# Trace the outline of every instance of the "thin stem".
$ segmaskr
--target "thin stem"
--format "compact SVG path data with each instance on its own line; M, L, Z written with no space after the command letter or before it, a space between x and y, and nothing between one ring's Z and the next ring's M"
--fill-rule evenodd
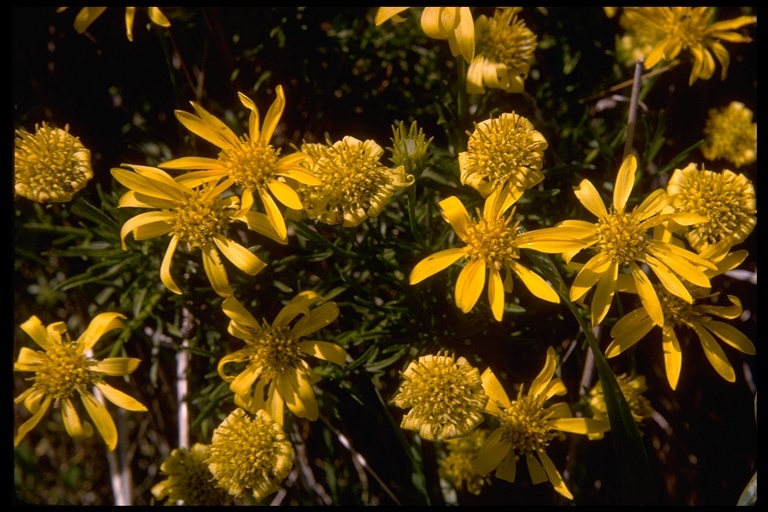
M632 149L637 112L638 99L643 67L643 60L641 59L636 61L634 79L630 101L627 126L627 131L623 155L623 160L631 153Z

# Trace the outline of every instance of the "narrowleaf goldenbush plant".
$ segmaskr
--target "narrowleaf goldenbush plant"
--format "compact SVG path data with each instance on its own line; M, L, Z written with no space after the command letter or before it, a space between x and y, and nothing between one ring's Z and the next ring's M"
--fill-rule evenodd
M731 505L756 503L757 271L756 7L247 7L184 6L107 8L14 7L13 381L15 501L38 505Z

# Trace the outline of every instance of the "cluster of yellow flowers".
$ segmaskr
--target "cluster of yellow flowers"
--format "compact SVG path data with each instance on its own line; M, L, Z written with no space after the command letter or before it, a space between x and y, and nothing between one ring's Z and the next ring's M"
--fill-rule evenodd
M235 221L279 244L289 244L288 218L302 217L350 228L380 214L396 193L416 183L430 144L416 128L394 130L393 168L382 163L384 149L377 142L348 136L324 144L308 143L286 154L271 143L287 102L282 86L275 87L275 99L262 120L255 102L241 92L238 99L249 112L248 133L239 135L195 101L192 112L176 111L176 118L186 129L217 147L216 157L186 156L151 166L128 164L110 170L115 180L128 189L119 200L119 207L146 209L124 223L119 234L125 251L131 234L135 242L170 235L159 273L162 284L173 293L183 295L172 268L177 251L200 252L205 273L229 321L227 331L246 345L218 360L217 372L233 392L236 408L214 431L210 445L177 448L159 469L167 478L151 490L157 499L172 503L213 505L250 491L258 501L275 492L293 468L293 447L284 429L285 409L312 422L321 416L314 387L321 379L306 360L307 355L345 368L349 356L342 345L307 337L334 323L340 308L311 290L300 292L270 321L255 318L235 296L221 255L248 276L258 275L268 264L227 233ZM732 383L736 374L718 340L746 354L755 354L755 345L737 328L712 318L736 319L743 311L738 297L729 294L730 307L710 303L711 280L743 263L747 251L731 249L748 238L756 224L755 185L745 176L726 169L717 172L692 163L674 170L667 185L642 198L631 197L641 168L631 153L619 165L609 205L590 179L573 188L576 198L596 220L566 219L551 227L525 231L516 217L516 202L546 178L542 170L547 141L528 119L513 111L479 122L468 136L466 150L457 155L460 182L478 193L485 203L473 215L456 195L439 201L440 212L461 243L422 258L411 270L408 282L414 286L457 263L463 263L452 293L455 304L464 314L476 307L487 285L487 300L493 317L500 322L517 279L536 297L556 305L565 299L584 306L590 292L589 313L593 328L604 323L618 292L636 294L642 305L613 324L605 356L616 357L659 328L668 382L675 389L683 366L679 331L692 330L717 373ZM512 400L491 367L481 372L464 357L443 353L424 355L409 363L391 403L406 410L400 426L430 441L446 441L450 455L442 462L442 477L477 494L491 475L514 483L519 459L524 458L533 485L549 481L561 496L574 498L546 449L569 432L599 439L610 428L599 386L590 394L593 417L577 417L566 402L551 402L568 391L556 373L559 362L555 348L547 348L541 371L527 389L521 384ZM93 358L92 348L105 333L123 327L121 313L98 314L75 342L62 321L44 327L35 315L20 326L44 352L22 348L13 370L34 373L32 386L14 399L33 415L18 428L15 445L39 423L50 407L59 408L67 433L75 439L93 435L92 425L81 419L74 402L76 395L110 450L116 449L116 426L99 395L125 410L146 411L145 406L103 380L132 374L141 361L128 357ZM425 7L420 22L427 36L448 41L452 54L468 62L466 91L478 95L490 88L522 93L537 44L536 36L518 16L522 8L499 8L493 16L473 19L469 7ZM641 47L648 70L688 49L695 60L689 83L713 76L715 54L725 77L730 58L720 41L749 42L733 30L755 21L752 16L710 24L710 8L675 8L624 8L621 23ZM18 129L15 152L16 194L38 202L66 202L92 178L90 153L75 136L43 124L34 135ZM739 167L756 161L756 128L745 105L736 103L707 123L708 145L703 149L706 159L727 159ZM526 250L558 255L575 275L567 295L560 294L540 273L521 262ZM619 381L637 422L651 416L644 379L622 376ZM83 8L74 24L82 33L106 8ZM375 16L377 26L390 19L401 23L406 8L382 7ZM171 25L157 8L150 7L149 18L162 27ZM126 8L127 35L131 40L135 7Z

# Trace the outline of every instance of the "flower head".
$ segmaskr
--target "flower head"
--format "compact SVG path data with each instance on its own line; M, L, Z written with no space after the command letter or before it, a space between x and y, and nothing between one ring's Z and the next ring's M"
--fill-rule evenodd
M160 465L160 472L168 478L153 486L151 491L154 497L159 501L165 500L165 505L174 505L178 502L186 506L213 506L225 504L226 493L222 488L218 487L206 461L210 452L210 446L197 443L188 450L184 448L177 448L172 451L170 456Z
M308 355L334 363L343 368L346 364L346 351L335 343L313 340L299 341L303 337L312 334L333 322L340 312L334 302L326 302L315 308L309 307L322 300L318 294L308 291L300 293L280 311L271 325L264 320L260 323L233 297L225 299L222 305L223 311L230 319L228 332L246 342L247 347L236 351L222 358L218 365L218 372L223 379L230 383L230 388L235 394L235 403L252 412L264 409L279 423L283 424L284 404L295 415L314 421L318 418L318 407L312 385L320 379L304 358ZM237 376L225 372L226 365L244 363L245 367Z
M725 79L730 61L728 50L722 45L721 41L736 42L751 42L752 38L739 34L736 30L746 25L756 23L756 16L743 16L730 20L711 23L716 9L711 7L624 7L620 24L629 30L642 34L640 40L654 40L653 48L645 56L645 69L651 69L663 60L670 61L674 59L684 50L688 50L694 61L689 81L690 86L698 79L710 79L715 72L715 57L721 65L721 79Z
M214 431L207 461L210 470L219 486L235 497L241 497L246 490L250 490L256 500L261 500L276 491L293 467L293 448L280 424L273 420L265 410L256 411L254 417L250 417L246 412L238 408L230 414Z
M647 388L645 377L641 375L631 377L626 374L616 375L617 382L622 393L629 407L629 409L635 422L639 423L652 416L653 412L649 400L642 394L649 389ZM592 412L592 417L596 419L607 420L608 418L604 392L603 391L602 382L598 381L592 388L589 393L589 405ZM588 434L589 439L594 440L601 439L605 436L603 432Z
M87 29L106 9L106 7L83 7L77 14L74 24L75 29L79 33L84 33ZM147 7L149 17L152 22L158 25L166 28L171 26L170 21L166 18L158 7ZM126 7L125 15L126 33L128 40L133 42L133 29L136 7ZM56 12L61 12L67 9L67 7L60 7Z
M733 101L727 107L720 109L709 109L709 116L704 129L705 143L702 147L702 154L709 160L724 159L738 167L756 162L757 148L757 124L752 122L753 112L740 102Z
M459 153L460 182L470 186L486 197L494 190L508 184L519 194L541 182L544 177L541 171L544 150L548 147L548 143L541 133L535 130L529 120L513 112L503 114L499 117L486 120L476 125L468 140L467 151Z
M346 227L355 227L369 217L376 217L390 200L395 192L414 183L414 177L406 172L402 164L392 169L379 163L384 151L374 140L361 141L353 137L347 136L333 144L302 144L302 152L308 156L303 165L319 181L313 185L307 184L300 186L299 193L308 216L332 225L341 224Z
M230 186L226 182L214 183L219 180L218 176L202 176L191 173L174 179L162 170L152 167L129 165L134 171L118 168L111 169L112 174L117 181L131 189L120 198L119 207L151 208L157 210L139 214L125 222L121 230L123 249L127 249L124 238L131 232L137 241L170 234L171 239L161 265L160 276L163 283L168 289L178 294L183 294L171 276L171 261L180 242L190 251L201 250L205 271L216 293L222 296L232 295L225 268L221 260L220 253L248 275L255 275L267 265L245 247L224 235L229 224L236 220L244 222L251 229L282 243L286 240L278 234L269 220L264 214L240 209L237 197L222 198L221 194Z
M409 129L406 131L405 124L401 121L398 127L393 126L392 148L387 148L392 154L391 162L396 166L403 166L407 173L416 175L420 174L428 157L428 148L433 138L426 140L422 129L418 127L416 121L413 121Z
M699 340L706 356L713 367L726 381L735 382L735 372L724 351L717 342L716 338L745 354L755 355L755 346L742 332L729 324L712 318L736 319L742 314L742 306L740 301L735 295L726 295L731 305L725 306L713 305L712 300L719 295L710 293L709 287L700 287L688 283L693 300L690 304L662 288L656 287L663 311L664 321L661 333L666 372L671 389L677 389L682 363L682 353L679 336L695 334ZM624 315L611 329L612 342L606 349L606 357L616 357L642 339L657 325L650 317L645 308L641 307ZM717 262L717 270L708 272L709 277L713 277L736 267L746 258L747 252L742 250L729 253L724 256L714 254L728 249L729 245L722 243L717 246L711 246L702 254ZM637 291L629 284L627 291Z
M709 279L703 269L715 269L714 264L696 254L682 248L668 240L651 238L648 233L650 229L669 221L686 226L702 222L705 218L690 212L663 213L669 204L669 199L664 189L658 189L649 195L640 205L629 211L626 207L633 188L637 161L633 155L628 155L618 172L613 195L613 206L608 210L593 183L585 179L574 191L581 204L599 219L597 223L574 220L562 221L557 227L538 230L544 235L550 236L553 242L560 236L565 241L583 240L582 247L574 251L558 248L556 242L540 251L562 253L567 263L582 249L592 249L595 253L580 269L570 288L570 300L575 301L581 300L591 288L596 287L591 304L591 317L593 326L598 325L605 317L611 305L619 279L619 269L628 269L646 309L657 324L663 326L664 318L656 291L640 264L646 264L667 290L690 303L693 301L681 278L701 286L709 287Z
M500 321L504 311L504 291L511 293L513 288L512 274L516 275L535 296L550 302L559 303L559 297L552 287L541 277L520 263L520 248L539 250L548 247L548 240L539 237L537 230L518 234L518 222L513 222L514 208L509 215L504 215L519 195L508 187L497 189L486 198L483 211L475 221L471 219L465 207L457 197L453 196L439 202L443 216L464 243L465 247L442 250L420 261L413 269L410 276L410 284L416 284L463 258L468 260L458 277L455 289L455 304L465 313L469 312L476 304L485 285L487 270L488 278L488 298L494 318ZM558 248L574 247L573 242L558 240ZM502 269L506 272L503 281L501 275Z
M74 400L77 395L110 451L114 450L118 440L116 426L105 406L97 400L91 388L96 388L106 399L118 406L131 411L147 411L145 407L133 398L104 382L106 376L120 377L128 375L138 367L140 360L135 358L117 357L98 360L91 358L90 351L103 335L110 331L121 327L124 316L118 313L103 313L96 316L78 339L72 342L65 322L55 322L46 326L34 315L20 326L43 351L37 351L22 347L14 367L14 371L34 373L32 386L15 398L14 404L24 403L25 408L34 415L19 427L13 446L18 445L25 435L37 425L50 407L60 408L63 422L67 433L74 439L91 437L94 428L87 421L81 422Z
M461 55L468 63L472 62L475 50L475 28L471 11L469 7L424 7L421 18L421 26L425 34L429 37L436 39L449 41L449 46L453 56ZM375 22L377 26L390 19L396 22L401 22L406 20L399 15L410 7L380 7L376 13Z
M14 187L15 193L28 199L42 203L53 202L67 202L73 198L73 194L83 188L93 176L90 151L86 149L79 139L69 133L69 125L66 125L64 130L53 128L44 123L35 126L35 133L31 134L24 129L16 130L14 154Z
M570 499L574 499L546 451L550 443L555 439L564 440L564 432L588 435L608 431L611 425L605 420L573 417L568 404L563 402L547 405L548 400L556 395L561 396L568 392L560 378L553 378L557 364L554 348L548 347L545 366L532 384L526 395L521 385L516 401L510 401L500 382L489 368L482 374L483 386L490 399L486 407L486 412L498 418L500 426L491 432L471 466L479 475L484 476L495 470L495 476L507 481L515 482L517 461L524 456L533 485L550 480L557 492Z
M321 185L318 180L301 167L301 163L305 157L303 153L297 152L284 156L270 142L285 107L285 97L281 86L276 86L277 97L266 114L263 125L259 127L259 112L254 102L243 94L238 93L242 104L251 111L249 119L249 133L238 138L230 128L195 102L191 102L197 115L182 111L175 111L176 117L188 130L222 149L216 159L197 157L184 157L159 164L163 169L202 170L192 174L213 177L226 177L225 183L238 185L242 190L240 210L247 213L254 204L254 194L260 198L268 218L274 229L283 240L287 235L285 221L275 201L295 210L302 210L302 204L295 190L285 182L285 177L307 185Z
M488 398L482 388L479 371L475 368L463 357L456 359L454 355L425 355L410 363L402 375L404 379L391 403L403 409L411 408L400 423L403 429L415 431L423 438L428 440L449 439L467 434L483 421L482 412L487 402Z
M692 163L682 169L675 169L668 183L667 190L671 204L677 212L694 213L707 220L689 227L685 235L691 246L700 253L709 246L728 239L732 245L741 243L751 234L756 224L756 197L754 185L746 176L725 169L720 174L703 168L699 169Z
M517 15L522 9L518 7L497 9L492 19L482 14L475 22L476 50L467 74L467 92L473 94L483 94L486 88L501 89L506 92L521 93L524 89L524 82L528 75L537 44L536 36Z
M483 488L491 483L490 478L478 475L472 467L471 461L475 459L478 452L485 442L488 436L488 430L483 428L476 428L465 436L450 439L445 442L447 454L439 463L438 472L440 477L446 480L456 489L464 489L474 495L479 495Z

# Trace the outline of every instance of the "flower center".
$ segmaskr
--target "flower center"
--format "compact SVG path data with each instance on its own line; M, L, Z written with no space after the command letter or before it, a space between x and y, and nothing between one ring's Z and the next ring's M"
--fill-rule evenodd
M693 323L707 322L711 318L695 307L695 304L690 304L669 292L663 286L654 286L661 305L661 308L664 313L664 329L671 329L682 326L689 326ZM694 300L702 295L700 289L694 289L691 293Z
M477 40L476 54L485 56L491 62L504 64L511 70L526 68L531 62L536 45L536 36L516 14L519 10L515 8L496 10L494 17L489 20L486 31Z
M272 379L277 375L285 373L290 367L295 367L301 359L301 353L295 339L289 335L289 327L274 327L263 321L263 327L261 336L252 340L246 340L253 349L250 359L256 364L264 367L262 375L266 379Z
M645 255L648 239L645 228L635 212L625 213L619 213L612 209L606 220L600 220L598 227L598 245L601 251L610 255L612 259L622 265L642 259Z
M495 219L489 220L482 218L474 224L468 226L466 231L467 253L471 260L483 259L488 267L493 267L497 270L510 267L514 261L519 259L519 250L517 246L516 233L519 222L515 222L511 227L508 223L514 215L514 208L507 219Z
M239 148L221 150L219 160L227 170L228 174L237 184L246 189L257 190L264 190L269 181L273 180L277 169L277 163L279 159L280 149L276 149L270 144L266 144L259 139L255 140L248 139L247 135L243 135Z
M512 402L510 407L502 411L500 418L501 425L504 431L501 439L512 441L513 449L521 455L546 450L551 440L557 438L565 438L562 433L552 429L547 425L545 409L543 405L543 397L522 396L522 387L518 399Z
M48 349L45 354L46 363L41 364L34 377L35 385L47 396L53 397L56 401L73 396L73 394L87 392L94 383L100 380L98 375L88 370L89 363L86 356L77 352L73 343L67 341L62 345L56 345Z
M682 44L683 49L694 47L698 45L704 41L709 17L711 10L709 9L703 12L698 12L689 7L681 7L677 8L670 8L669 15L663 24L662 34L665 34L667 38L673 38L679 40Z
M208 189L204 189L195 192L185 203L179 202L174 210L175 214L171 234L178 236L180 240L187 243L189 249L201 248L211 242L215 235L221 234L232 220L227 213L227 203L217 198L207 198Z

